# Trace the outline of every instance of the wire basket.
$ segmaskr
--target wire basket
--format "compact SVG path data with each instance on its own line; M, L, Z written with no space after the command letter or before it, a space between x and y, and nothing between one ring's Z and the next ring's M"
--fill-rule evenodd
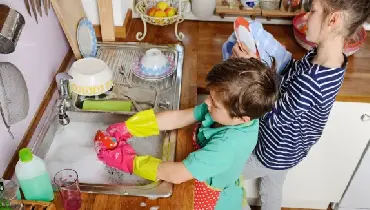
M146 25L146 23L159 26L164 26L176 23L175 30L176 37L181 41L185 35L181 33L177 33L177 24L183 22L184 19L183 14L185 10L188 0L142 0L136 4L136 11L139 13L144 25L144 32L141 32L137 33L136 39L140 41L145 38L147 30ZM153 7L155 7L158 2L165 2L170 6L176 9L177 13L173 16L169 17L154 17L150 16L147 14L149 9Z
M163 26L172 24L179 20L179 18L182 18L182 15L185 9L185 3L182 3L182 1L170 1L172 0L163 1L151 0L153 1L148 0L144 0L139 2L136 6L136 10L147 23L154 25ZM147 15L148 10L156 5L159 2L165 2L172 7L176 9L177 9L177 14L171 17L154 17Z

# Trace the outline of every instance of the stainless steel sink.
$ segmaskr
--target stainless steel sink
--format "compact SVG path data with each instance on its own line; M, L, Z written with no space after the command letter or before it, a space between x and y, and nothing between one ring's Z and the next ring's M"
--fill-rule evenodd
M97 159L93 143L93 138L97 129L104 129L110 124L124 121L138 111L124 112L84 111L75 106L78 96L74 95L73 105L66 111L71 123L64 126L60 124L56 107L50 112L36 137L29 146L36 155L44 159L51 177L60 169L71 168L78 171L81 189L83 192L95 193L140 196L155 198L162 197L169 197L172 193L172 184L163 181L151 182L106 166ZM154 88L156 96L149 97L136 88L132 97L144 104L146 98L155 98L151 106L142 106L143 109L153 108L157 112L165 110L179 110L183 57L183 47L179 45L158 46L138 43L119 43L117 44L101 45L97 56L106 62L115 72L114 89L118 88L129 93L132 89L127 85L135 85L135 87ZM124 65L125 69L130 69L130 61L123 62L118 56L122 56L123 51L130 54L134 53L138 56L154 46L176 59L176 71L171 77L164 80L146 81L136 77L129 72L129 83L119 72L118 67ZM157 136L142 138L133 138L128 141L139 155L151 155L166 161L173 161L175 157L175 150L177 135L177 131L166 131Z

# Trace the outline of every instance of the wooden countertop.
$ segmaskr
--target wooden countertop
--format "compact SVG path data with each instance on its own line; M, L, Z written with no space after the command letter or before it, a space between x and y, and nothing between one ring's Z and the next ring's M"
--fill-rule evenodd
M230 22L206 22L186 21L179 25L179 31L183 31L186 36L184 43L186 51L187 45L193 46L191 56L184 58L192 61L192 71L197 72L196 85L198 89L198 93L206 93L206 87L205 78L210 69L222 60L221 46L233 31L233 24ZM343 85L336 100L339 101L362 102L370 103L370 39L368 38L362 46L360 50L353 55L349 57L349 62ZM274 37L282 43L292 53L294 58L298 59L302 57L306 51L296 43L291 26L287 25L264 25L265 29L274 35ZM149 26L146 40L151 42L151 40L168 43L176 42L174 34L174 26L164 27L155 27ZM139 31L143 30L141 20L135 19L131 25L129 40L135 40L134 35ZM370 35L368 31L368 36Z
M233 23L205 22L198 22L198 39L197 70L197 87L203 92L206 87L205 78L211 67L222 60L221 46L233 31ZM358 52L349 57L349 61L343 85L337 97L337 101L364 102L370 103L370 39L368 38ZM302 57L306 51L296 43L293 33L292 26L286 25L264 25L265 29L268 31L292 53L294 58L298 59ZM369 38L370 33L368 31L367 35Z

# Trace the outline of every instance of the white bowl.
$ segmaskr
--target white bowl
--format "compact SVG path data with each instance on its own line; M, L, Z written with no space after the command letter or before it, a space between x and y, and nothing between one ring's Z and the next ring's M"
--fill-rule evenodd
M145 55L141 58L140 64L141 64L142 71L147 71L147 74L151 75L154 74L154 75L163 73L164 72L168 69L168 63L169 65L168 57L163 54L159 49L153 48L151 49L146 51Z
M80 95L89 96L99 95L106 92L112 88L113 84L113 72L109 68L106 63L101 60L94 58L85 58L77 61L73 63L70 69L70 73L69 74L74 78L70 80L71 90L75 93Z

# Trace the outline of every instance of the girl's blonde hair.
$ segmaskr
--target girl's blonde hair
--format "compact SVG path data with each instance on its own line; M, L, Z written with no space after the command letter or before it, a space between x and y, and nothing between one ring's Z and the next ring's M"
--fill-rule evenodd
M366 20L370 15L370 0L321 0L321 1L323 5L325 14L328 15L332 12L336 11L340 11L344 13L344 18L345 16L344 22L346 31L344 31L344 37L348 37L354 34L358 29Z

